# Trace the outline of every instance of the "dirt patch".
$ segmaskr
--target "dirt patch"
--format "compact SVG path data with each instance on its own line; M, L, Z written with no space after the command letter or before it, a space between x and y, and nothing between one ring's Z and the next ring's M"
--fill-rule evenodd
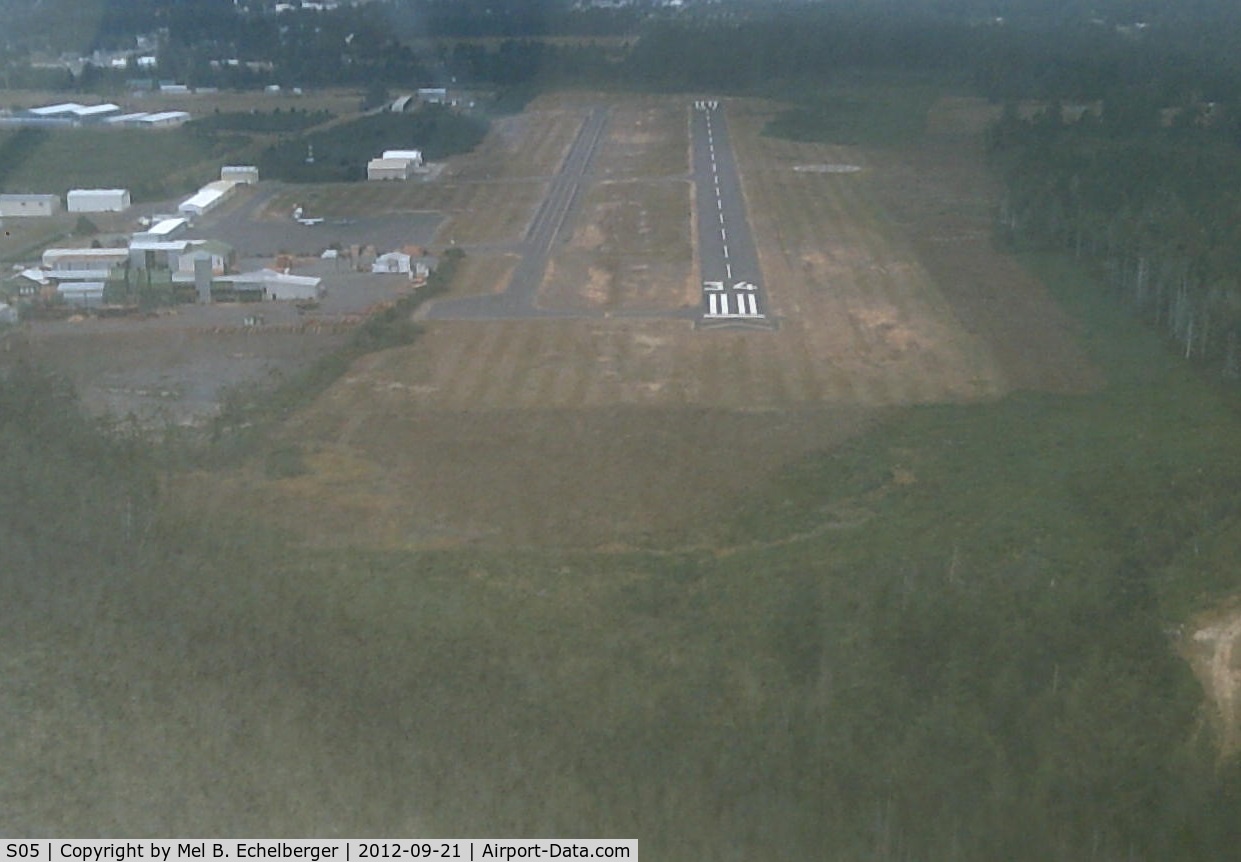
M1182 653L1188 659L1208 698L1215 708L1214 717L1219 736L1221 757L1229 757L1241 751L1241 607L1234 607L1200 618L1191 628L1192 634L1182 643Z
M84 406L93 413L135 419L139 424L151 426L196 424L218 412L220 400L233 388L255 385L272 385L345 343L347 330L319 332L246 331L239 327L214 331L204 328L176 328L151 321L148 327L119 328L109 331L101 325L80 333L45 334L24 339L23 354L67 377L81 395Z
M614 106L597 158L599 176L608 179L672 176L684 175L689 171L687 100L652 96L626 100Z
M684 181L624 181L593 184L585 196L570 242L560 247L552 257L540 293L540 305L553 308L597 308L613 310L673 309L696 303L698 290L693 278L693 250L690 232L690 186Z

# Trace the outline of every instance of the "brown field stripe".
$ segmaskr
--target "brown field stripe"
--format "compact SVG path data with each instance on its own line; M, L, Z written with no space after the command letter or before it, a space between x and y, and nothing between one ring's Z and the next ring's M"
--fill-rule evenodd
M503 351L489 368L487 383L479 400L488 407L508 408L533 406L533 399L529 390L538 388L539 378L543 371L533 359L539 355L540 342L544 336L543 326L525 321L516 321L500 324L509 331Z
M795 380L795 400L803 402L813 402L821 400L823 396L823 389L811 359L810 351L806 350L805 337L794 337L792 333L781 333L776 343L781 364Z
M578 408L587 406L591 376L590 371L576 355L576 340L573 336L584 329L572 329L566 326L561 329L559 339L554 343L561 357L556 377L556 405Z
M568 406L561 400L559 383L566 364L560 343L576 324L561 321L560 325L541 327L543 331L537 345L539 351L538 376L534 383L524 406L531 407L557 407Z
M454 408L463 409L478 405L478 398L489 383L488 375L492 365L504 348L507 333L503 332L503 325L495 322L476 322L469 324L452 324L456 331L455 336L470 344L471 355L462 368L462 372L452 383L454 390L450 399Z
M424 351L416 352L412 357L412 361L424 361L431 364L430 383L436 387L436 391L423 397L426 401L437 403L442 406L448 406L453 398L455 382L461 379L465 365L471 356L469 339L460 337L460 333L453 333L450 325L437 324L434 329Z

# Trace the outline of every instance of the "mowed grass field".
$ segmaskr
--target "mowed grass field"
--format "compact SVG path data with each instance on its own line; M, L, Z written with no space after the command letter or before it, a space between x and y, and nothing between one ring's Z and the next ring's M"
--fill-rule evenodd
M939 236L943 217L891 199L885 169L868 150L781 141L761 134L776 106L739 100L726 107L765 278L780 327L773 332L695 330L688 322L610 318L570 321L425 322L417 344L368 357L287 426L288 439L307 453L313 469L293 482L271 482L259 474L233 476L224 497L249 494L291 527L311 521L307 506L339 526L316 540L406 547L457 541L586 547L630 540L675 544L678 531L694 532L702 511L800 453L845 438L891 407L996 399L1019 382L998 357L994 333L964 325L961 305L972 295L947 282L973 278L987 303L1009 296L1035 317L1030 338L1043 338L1053 366L1076 349L1069 331L1036 322L1059 319L1053 302L1035 278L982 242L967 246L972 267L953 267L919 251L925 236ZM573 222L573 240L554 252L541 303L606 309L696 304L687 183L667 173L686 168L688 99L619 99ZM922 195L973 232L985 234L990 216L964 160L929 134L919 150L928 170L951 157L955 174ZM459 292L490 292L502 286L513 260L484 252L468 262ZM527 136L534 150L549 153L547 124L518 122L508 132ZM851 174L806 173L793 168L827 163L856 163L864 170ZM473 219L499 234L490 210L460 210L457 229ZM415 195L418 187L358 187L358 195ZM442 429L468 425L474 445L459 446ZM463 184L501 197L524 184ZM1074 384L1079 390L1092 384L1090 363L1082 357ZM368 518L349 517L347 499L368 501ZM582 108L560 96L553 109L576 117ZM531 487L546 487L539 508L526 505ZM581 476L610 476L616 481L584 486ZM939 135L964 134L949 117ZM639 119L646 130L637 145L631 129ZM573 124L553 136L567 147ZM776 431L784 422L799 430L786 438ZM504 144L504 150L523 150L519 136ZM596 504L607 516L583 517ZM385 475L380 494L370 480ZM1024 357L1036 369L1038 354Z

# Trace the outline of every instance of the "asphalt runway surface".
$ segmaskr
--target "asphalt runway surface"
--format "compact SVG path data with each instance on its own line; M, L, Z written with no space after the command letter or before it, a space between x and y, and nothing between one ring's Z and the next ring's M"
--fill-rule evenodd
M766 311L767 303L755 244L753 240L723 110L716 100L699 100L694 103L691 118L693 165L698 221L698 251L703 287L701 322L703 326L744 324L770 326Z

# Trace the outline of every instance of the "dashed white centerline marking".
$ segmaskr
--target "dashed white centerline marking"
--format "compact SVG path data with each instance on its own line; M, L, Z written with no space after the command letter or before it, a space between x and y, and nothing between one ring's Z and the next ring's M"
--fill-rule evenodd
M726 260L730 257L728 245L724 243L723 250L723 255Z
M725 267L726 265L726 274L727 278L731 280L732 276L732 268L730 262L726 262Z

